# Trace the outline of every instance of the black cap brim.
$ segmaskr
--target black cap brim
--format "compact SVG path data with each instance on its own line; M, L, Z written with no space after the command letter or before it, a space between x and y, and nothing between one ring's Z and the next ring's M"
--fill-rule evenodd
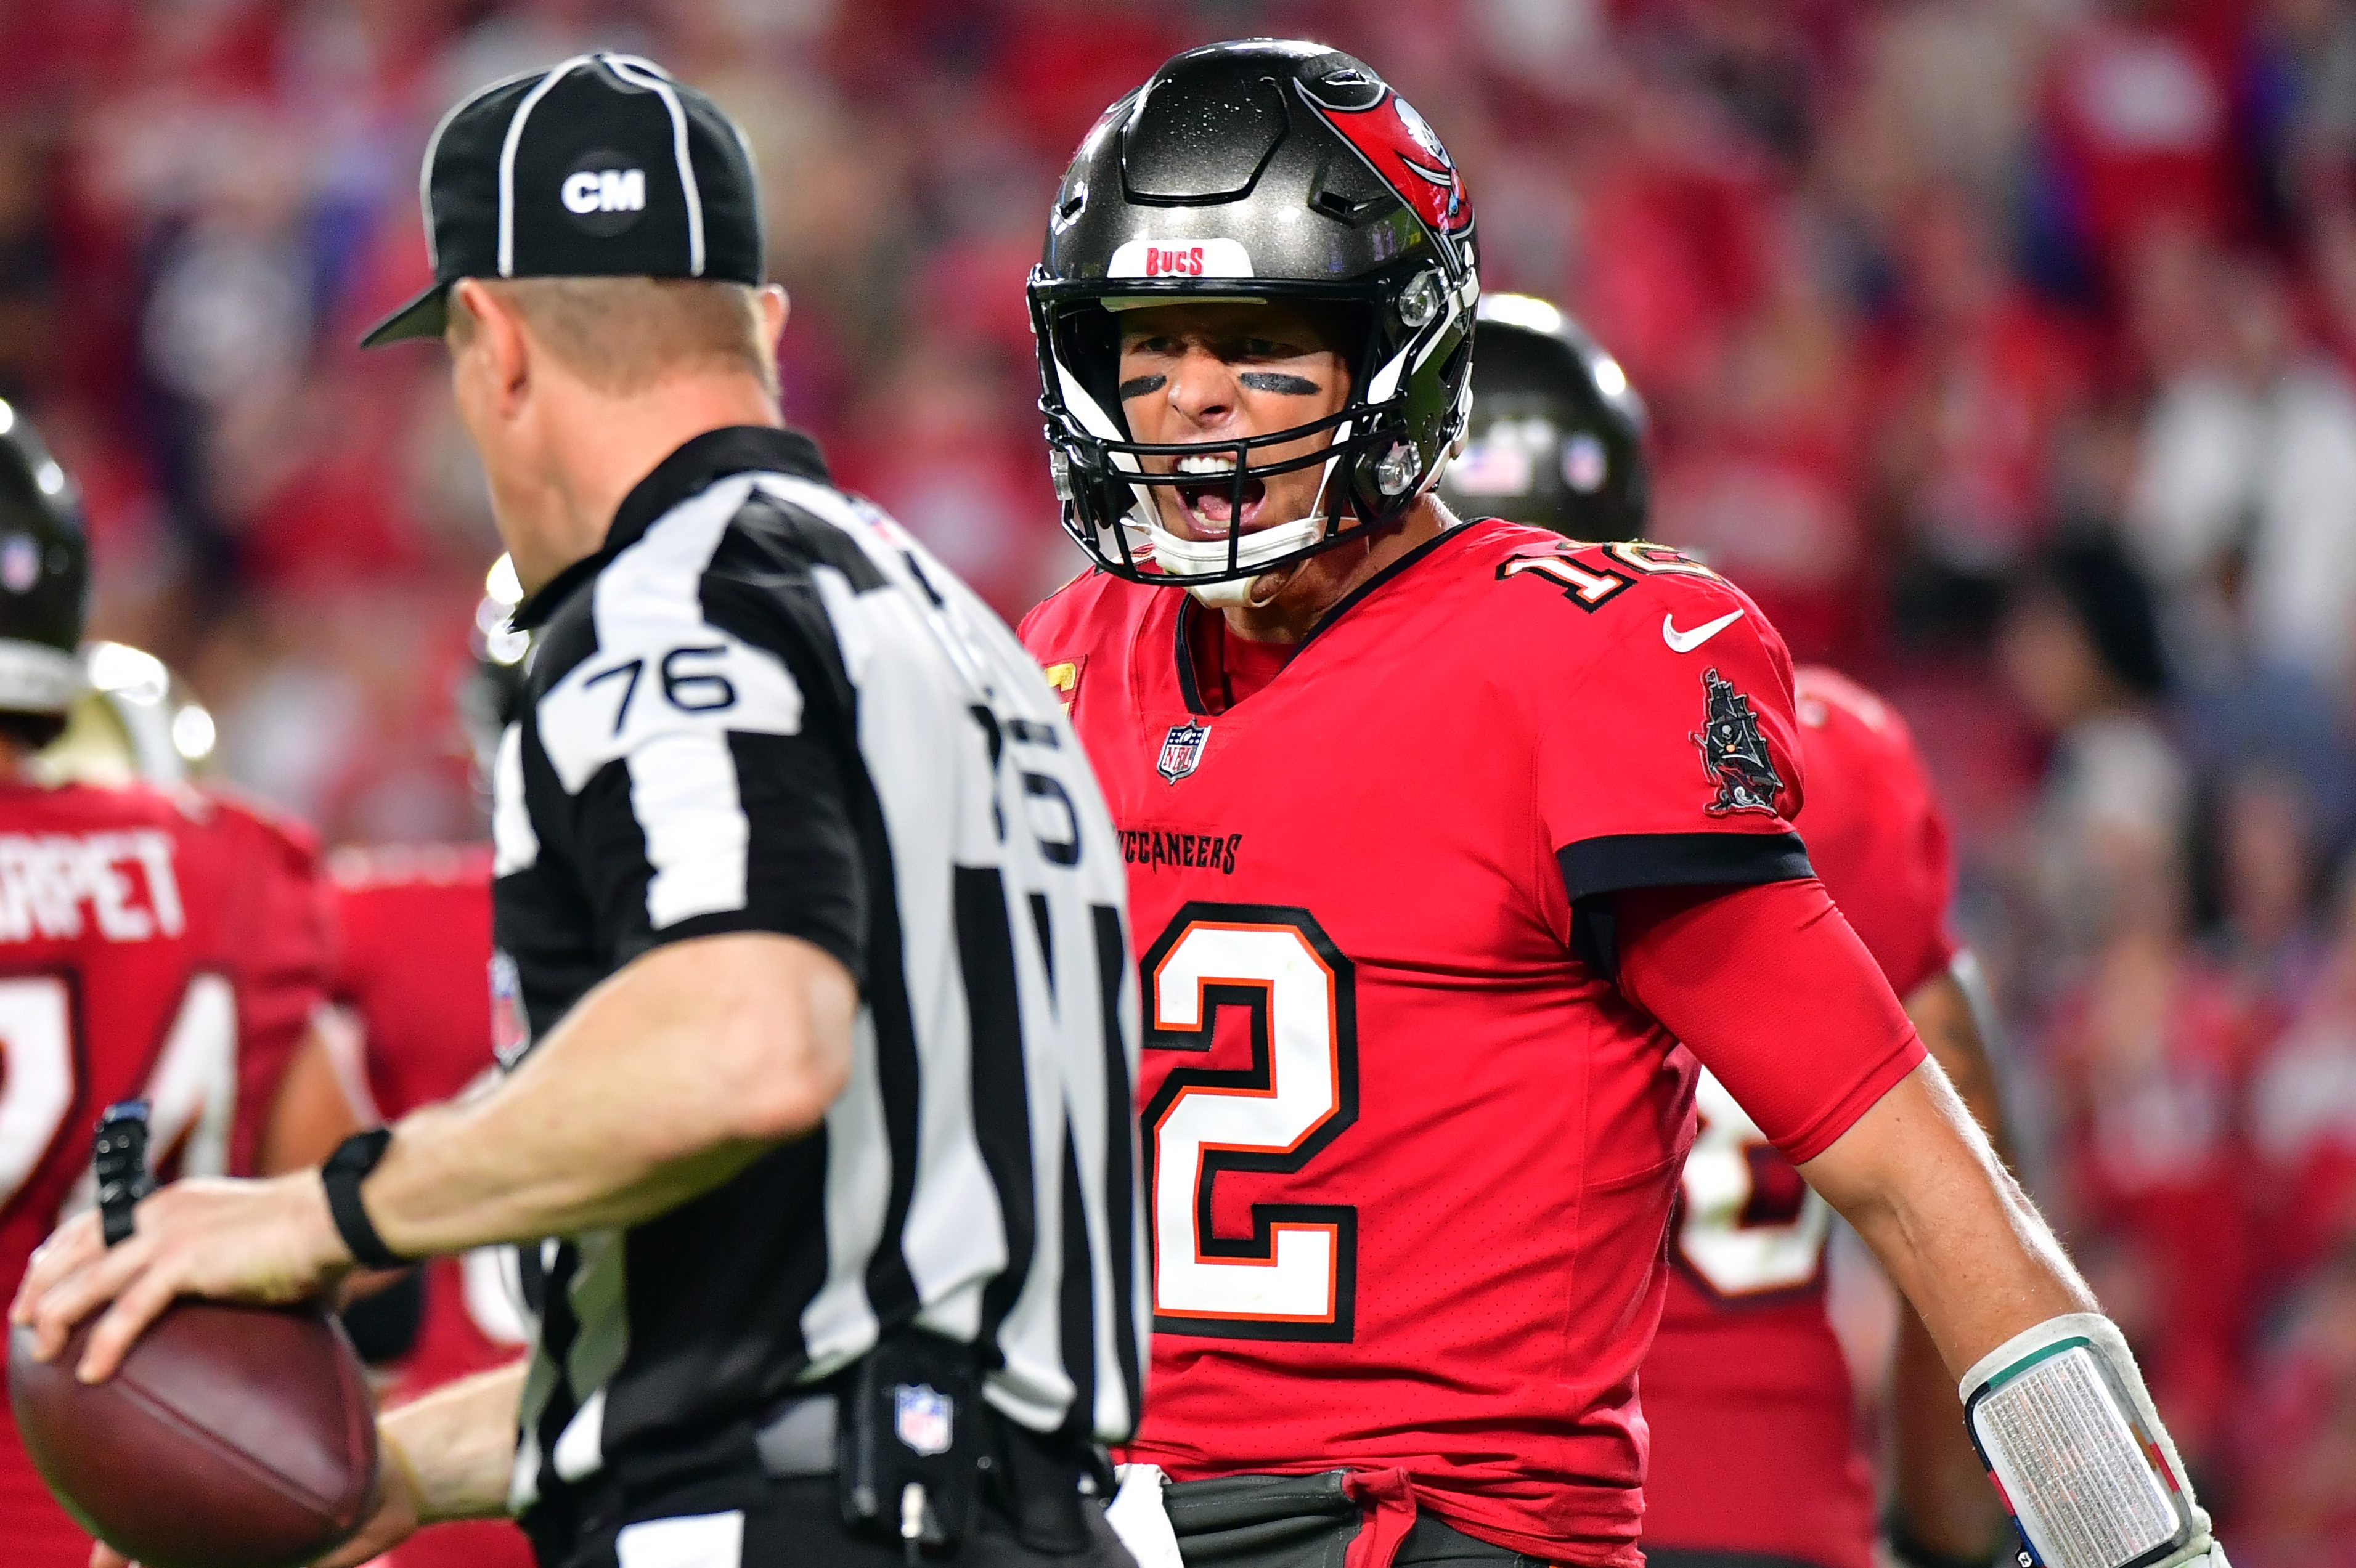
M437 281L374 326L360 338L359 346L364 349L405 340L443 337L446 324L449 284Z

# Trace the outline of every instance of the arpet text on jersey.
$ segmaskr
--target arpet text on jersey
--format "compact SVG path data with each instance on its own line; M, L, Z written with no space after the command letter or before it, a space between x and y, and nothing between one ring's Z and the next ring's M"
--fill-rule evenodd
M30 836L0 833L0 942L80 939L87 920L93 921L100 934L110 942L145 942L155 936L177 937L185 928L184 912L173 866L174 842L170 834L151 828L127 831Z

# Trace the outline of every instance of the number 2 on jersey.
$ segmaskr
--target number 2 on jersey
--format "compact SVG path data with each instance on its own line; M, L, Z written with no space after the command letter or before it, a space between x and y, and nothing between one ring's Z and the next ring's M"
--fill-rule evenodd
M1357 1118L1358 1070L1353 968L1307 912L1294 908L1196 902L1185 906L1142 959L1149 1049L1207 1052L1221 1008L1243 1008L1248 1015L1251 1066L1238 1071L1190 1067L1173 1070L1143 1113L1156 1331L1214 1337L1347 1341L1353 1335L1357 1214L1352 1205L1252 1204L1248 1236L1222 1237L1214 1224L1214 1194L1222 1173L1298 1173Z
M1831 1207L1781 1160L1754 1123L1715 1076L1704 1070L1696 1087L1698 1129L1681 1177L1683 1204L1676 1241L1683 1264L1713 1295L1729 1299L1752 1298L1811 1286L1819 1277L1830 1224Z
M62 974L0 976L0 1212L5 1212L54 1151L79 1095L87 1061L76 1037L79 1019L73 980ZM181 1175L213 1175L226 1172L236 1087L236 1010L232 987L222 976L200 974L192 979L142 1092L151 1103L151 1158L159 1168L177 1164ZM93 1179L85 1168L62 1210L69 1214L94 1200Z

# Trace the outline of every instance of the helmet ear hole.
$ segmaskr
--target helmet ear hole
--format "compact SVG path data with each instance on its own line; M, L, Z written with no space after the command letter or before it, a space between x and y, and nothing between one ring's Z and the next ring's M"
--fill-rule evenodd
M1464 385L1473 347L1473 334L1468 327L1458 343L1443 359L1441 379L1449 385Z
M1472 398L1471 383L1473 335L1469 324L1459 344L1450 351L1442 364L1441 385L1458 388L1457 405L1449 415L1453 427L1445 460L1438 473L1444 475L1446 464L1463 453L1469 440Z

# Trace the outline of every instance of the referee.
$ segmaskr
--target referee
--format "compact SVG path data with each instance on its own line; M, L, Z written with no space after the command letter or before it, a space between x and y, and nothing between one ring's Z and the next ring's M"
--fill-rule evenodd
M978 1563L1126 1567L1095 1506L1096 1444L1126 1437L1139 1411L1143 1319L1131 1085L1138 1040L1120 858L1100 796L1055 698L1006 628L887 517L832 488L813 443L780 427L774 358L786 298L763 283L759 201L742 133L710 101L641 59L600 53L491 86L457 105L435 130L422 178L436 282L365 341L444 336L458 408L483 458L500 531L530 595L515 620L536 637L525 713L504 733L495 773L496 922L507 1077L495 1092L352 1139L320 1170L260 1182L180 1182L141 1204L135 1237L106 1251L93 1217L66 1227L43 1251L13 1309L55 1355L72 1324L112 1301L81 1369L100 1377L175 1295L284 1299L320 1291L348 1268L522 1242L541 1318L529 1369L486 1373L383 1416L383 1496L361 1535L329 1561L356 1564L434 1520L518 1513L545 1568L899 1564L929 1554Z

